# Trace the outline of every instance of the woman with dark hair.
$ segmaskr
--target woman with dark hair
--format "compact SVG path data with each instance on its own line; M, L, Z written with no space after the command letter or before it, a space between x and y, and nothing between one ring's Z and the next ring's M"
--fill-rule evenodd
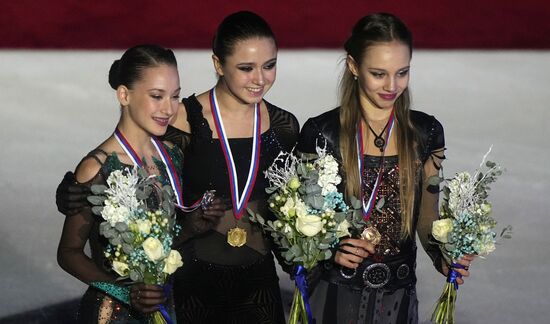
M266 180L263 173L281 150L291 150L297 139L299 128L296 118L290 113L262 99L276 80L277 43L269 25L259 15L244 11L227 16L220 24L213 40L213 64L219 80L211 90L185 98L173 126L185 133L178 133L190 144L186 145L183 172L183 182L188 189L184 194L187 200L194 201L206 190L216 189L216 195L231 202L224 216L215 221L205 222L202 218L186 217L183 224L183 243L179 249L186 264L175 273L174 294L177 316L179 323L284 323L284 316L270 238L263 233L256 223L249 223L246 208L267 216ZM176 129L170 129L167 137L178 137Z
M364 225L351 237L341 240L332 260L321 265L323 272L320 282L315 285L310 301L317 323L414 323L418 322L415 272L416 258L416 233L437 270L445 275L449 270L437 247L427 244L432 222L438 218L438 204L439 188L428 184L428 178L438 173L445 155L443 127L434 117L418 111L410 110L409 75L412 52L412 34L403 22L391 14L380 13L366 16L357 22L344 46L347 54L345 67L340 86L340 107L308 120L303 126L298 146L299 152L314 153L316 145L326 144L328 150L341 161L342 186L347 198L356 197L360 199ZM459 261L467 269L456 269L464 277L469 276L468 267L473 257L467 256Z
M174 299L178 323L285 323L277 274L273 258L271 241L256 223L249 223L246 208L268 216L266 188L268 184L263 174L281 150L290 151L297 141L299 126L295 116L263 99L276 80L277 43L271 28L263 18L251 12L243 11L228 15L219 26L213 41L213 64L219 79L211 90L185 98L179 106L176 118L164 137L184 150L184 158L182 170L183 196L185 202L191 203L199 199L206 190L216 190L216 195L229 203L226 212L219 212L222 204L207 210L181 215L182 230L177 245L185 264L174 274ZM58 188L56 202L60 211L71 215L82 208L82 193L87 190L71 184L70 172Z
M176 59L172 51L155 45L140 45L128 49L121 58L113 63L109 73L109 83L115 91L120 105L121 113L115 133L84 157L77 167L75 173L78 184L88 190L93 184L106 184L106 180L113 171L133 167L134 160L126 152L122 143L116 139L125 137L125 143L135 151L149 174L159 176L160 181L167 178L167 170L153 141L164 134L172 117L177 113L180 88ZM94 282L105 282L123 284L117 281L118 276L112 269L105 255L106 240L99 232L99 224L104 220L99 216L94 215L89 207L84 207L77 213L66 218L58 248L58 263L67 272L87 284ZM90 286L82 298L78 315L78 323L148 323L149 318L143 314L158 310L158 305L166 301L162 288L153 285L137 284L131 287L131 309L108 294ZM169 142L156 142L162 146L174 164L181 165L183 157L180 149ZM158 206L159 196L152 194L150 200L151 206ZM88 241L91 249L91 258L84 253L84 247ZM165 185L170 183L159 183Z

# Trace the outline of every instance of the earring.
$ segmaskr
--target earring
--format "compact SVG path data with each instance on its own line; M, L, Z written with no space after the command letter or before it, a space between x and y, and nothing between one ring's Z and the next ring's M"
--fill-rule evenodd
M355 74L353 77L356 82L358 79L358 78Z

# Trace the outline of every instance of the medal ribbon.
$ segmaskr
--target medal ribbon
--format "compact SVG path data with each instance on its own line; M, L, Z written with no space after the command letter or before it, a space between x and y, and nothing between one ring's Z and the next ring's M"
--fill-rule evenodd
M260 104L257 102L255 106L252 151L250 165L247 180L241 194L239 190L238 180L235 163L223 123L221 114L215 92L215 87L210 92L210 97L211 111L221 147L224 155L228 172L230 184L232 202L234 215L237 220L241 218L245 210L246 205L251 194L255 183L259 167L259 162L261 142L261 123Z
M183 195L181 183L176 171L175 167L162 142L157 137L151 137L151 141L155 147L164 164L173 190L176 198L176 206L185 211L190 211L197 208L200 204L201 200L199 200L189 207L185 207L183 203ZM142 161L130 144L117 127L114 133L114 138L118 141L122 148L131 159L135 167L143 167L144 165Z
M362 213L365 220L369 219L373 210L378 193L382 181L383 168L385 157L385 151L394 126L394 111L393 108L388 121L388 126L385 138L385 142L383 147L382 158L380 163L377 177L370 196L367 202L365 204L364 195L362 181L363 159L364 152L363 149L363 139L362 124L360 120L357 127L356 144L357 142L358 160L359 176L360 180L361 188Z

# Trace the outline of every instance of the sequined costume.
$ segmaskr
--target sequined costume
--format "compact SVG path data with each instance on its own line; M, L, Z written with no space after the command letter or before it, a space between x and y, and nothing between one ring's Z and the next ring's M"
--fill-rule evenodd
M64 268L76 277L85 282L102 281L109 277L113 283L118 276L112 269L110 263L104 255L105 248L108 244L108 240L99 234L99 224L104 221L100 216L93 214L90 207L86 207L76 215L67 217L64 226L64 234L61 239L60 246L71 246L69 235L65 235L66 231L76 233L83 238L87 237L91 252L91 260L95 266L90 266L90 263L80 262L73 258L66 258ZM93 287L89 287L81 300L77 316L77 323L149 323L149 318L107 294ZM102 150L96 149L88 154L84 159L95 159L101 166L97 174L90 180L82 184L90 187L95 184L101 184L106 185L106 180L113 171L128 168L133 168L133 166L124 164L120 161L116 153L108 154ZM180 149L175 146L171 148L164 145L177 170L181 170L183 155ZM169 181L162 161L153 157L155 166L150 166L159 170L160 177L158 178L162 185L169 185ZM148 205L154 208L159 204L159 197L153 193L148 200ZM170 300L167 305L168 310L174 316ZM128 282L121 282L125 286Z
M417 309L418 305L415 288L416 244L415 238L401 239L401 210L399 190L399 165L397 156L386 156L383 167L382 182L375 204L383 197L384 203L381 208L373 210L370 219L383 237L376 247L375 259L371 256L367 257L355 272L344 268L332 261L326 262L320 266L323 271L321 280L314 284L310 302L318 324L339 323L418 323ZM427 243L433 220L438 219L437 210L438 188L428 188L427 179L424 169L419 167L416 178L416 187L413 226L424 248L433 261L436 268L441 272L441 256L437 248ZM339 146L339 107L309 120L303 126L298 146L300 152L314 153L316 143L326 143L329 151L341 161ZM436 171L437 167L432 168L434 161L443 159L444 136L441 124L432 116L416 111L410 111L410 117L418 133L417 156L421 163ZM381 160L380 156L363 155L364 167L361 174L363 190L368 196L371 192L378 173Z
M247 213L237 222L232 211L228 210L218 223L212 228L202 230L193 217L184 217L183 229L197 228L197 233L184 238L184 244L178 248L184 259L184 266L176 271L174 281L174 297L178 323L285 323L277 275L275 268L270 239L266 237L258 226L249 222ZM184 151L185 155L183 174L184 200L188 203L196 201L206 190L214 189L218 197L229 199L230 189L226 164L218 139L212 137L212 131L203 115L203 108L194 95L183 100L192 134L181 142L190 142ZM267 195L265 191L268 182L262 174L272 162L281 150L290 151L295 144L299 130L298 122L293 115L266 102L271 127L261 135L261 149L258 175L247 207L269 218L266 203ZM252 138L230 138L229 143L235 159L239 188L242 192L250 163ZM237 225L247 231L247 241L243 247L232 247L227 242L226 232ZM169 129L168 137L173 136L175 129Z

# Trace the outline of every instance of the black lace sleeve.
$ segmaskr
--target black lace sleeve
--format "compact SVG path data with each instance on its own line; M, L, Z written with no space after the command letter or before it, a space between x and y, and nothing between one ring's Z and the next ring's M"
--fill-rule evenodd
M442 269L443 261L441 252L438 246L430 242L430 238L432 227L432 223L439 218L439 186L430 185L429 182L430 177L439 175L442 163L445 158L444 152L445 148L444 132L443 127L439 121L430 115L426 122L421 126L421 134L425 135L424 140L425 144L423 154L423 172L421 188L421 198L419 215L417 227L417 232L421 243L424 249L432 261L434 266L439 272L443 273Z
M317 146L325 148L329 153L333 154L335 158L340 159L339 144L340 121L339 118L339 107L328 111L316 117L308 119L302 128L297 146L297 150L302 153L312 154L316 153L316 148Z
M101 241L104 239L99 235L99 224L101 220L96 216L92 214L90 207L84 207L75 215L70 217L66 217L58 247L57 258L59 265L67 272L85 283L96 281L102 281L113 282L116 278L104 265L104 255ZM96 150L82 160L76 172L78 179L80 169L100 169L101 165L105 159L105 156L98 155ZM80 184L85 186L90 187L94 184L105 184L105 175L99 170L96 175L88 181ZM91 257L85 253L85 246L89 242L91 253Z
M180 151L185 151L185 149L190 142L191 138L191 134L190 134L172 126L168 126L167 132L166 132L164 136L162 136L162 140L165 141L170 142L177 146L182 150Z
M299 132L299 124L297 119L294 115L287 111L277 107L269 103L267 103L270 119L270 127L276 132L279 142L281 146L281 150L288 151L292 150L295 145L298 138Z

